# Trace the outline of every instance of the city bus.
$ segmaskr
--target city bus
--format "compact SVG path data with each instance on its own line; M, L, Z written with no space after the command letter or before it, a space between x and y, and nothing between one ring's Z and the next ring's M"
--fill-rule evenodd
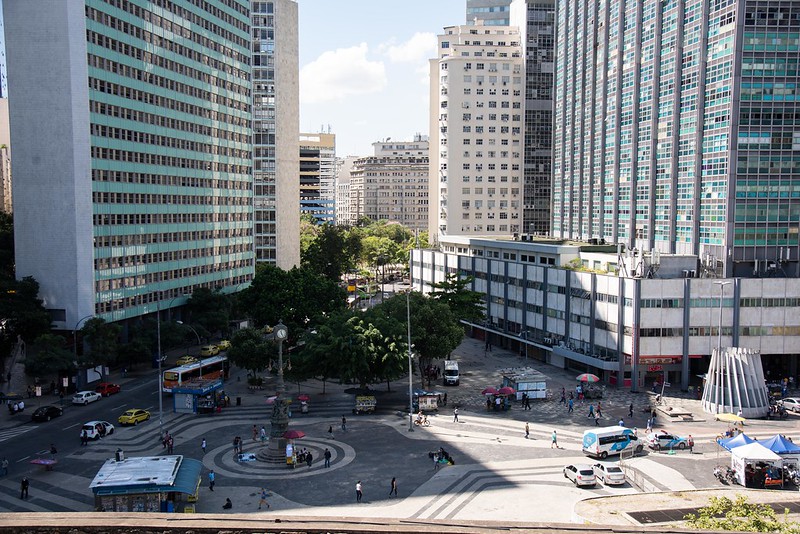
M229 370L229 365L227 356L215 356L164 371L162 387L164 392L171 393L174 387L178 387L183 384L201 378L205 379L226 378Z

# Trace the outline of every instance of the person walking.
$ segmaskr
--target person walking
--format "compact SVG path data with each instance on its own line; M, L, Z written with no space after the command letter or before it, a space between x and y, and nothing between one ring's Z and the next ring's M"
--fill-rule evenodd
M215 471L211 470L208 475L209 487L210 491L214 491L215 479Z
M566 404L566 393L564 388L562 387L561 397L560 402L560 404Z
M633 416L634 406L632 401L629 406L629 418L632 418Z
M526 421L525 428L525 439L529 439L529 425Z
M324 465L325 469L330 467L331 453L329 449L325 447L324 456Z
M309 451L307 451L305 455L305 457L306 463L308 468L311 468L313 459L312 453Z
M595 426L599 426L600 424L600 416L599 412L596 412L594 416Z
M652 430L652 419L650 418L647 419L646 434L650 434Z
M56 459L57 450L55 444L51 443L50 447L50 451L51 459L54 460Z
M454 417L453 422L458 422L458 409L456 406L453 411L453 415Z
M174 438L170 435L167 441L167 451L169 455L173 454L174 446Z
M595 412L593 404L590 404L587 416L589 418L594 418L595 416Z
M267 438L265 427L264 428L263 424L260 430L260 439L262 444L264 444L266 442Z
M206 453L207 443L206 439L204 437L201 442L201 447L202 451L204 454Z
M356 486L356 497L357 503L361 503L363 494L362 489L362 484L360 480L358 480Z
M601 402L598 402L596 408L596 412L599 417L602 417L602 411Z
M9 463L7 458L3 456L3 460L0 464L0 470L2 470L2 475L7 477L8 473L8 469Z
M20 499L28 499L29 482L27 477L23 477L21 481L20 488L21 493L20 494Z
M693 454L693 450L694 442L693 438L691 434L689 434L687 440L687 442L690 454Z
M328 431L328 436L330 439L334 439L334 433L333 435L332 425L330 425Z
M255 424L253 424L252 429L252 439L254 442L257 441L258 437L258 432L257 425Z
M346 424L346 419L344 415L342 415L341 422L341 428L342 432L346 432L347 431Z
M260 499L258 507L259 510L262 509L262 505L266 505L267 509L271 508L270 507L270 504L266 501L268 494L266 490L266 489L262 487L261 490L260 495Z
M558 449L559 447L557 441L557 433L554 429L551 435L551 449L554 447Z
M395 477L393 477L390 484L390 491L389 496L393 495L397 496L397 482Z
M573 413L574 409L574 402L572 398L570 398L568 402L568 413Z
M84 428L81 432L81 446L88 446L88 433Z

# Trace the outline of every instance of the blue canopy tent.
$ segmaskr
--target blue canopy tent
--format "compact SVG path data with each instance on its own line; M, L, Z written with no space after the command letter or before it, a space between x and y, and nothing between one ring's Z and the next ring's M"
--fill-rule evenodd
M773 452L779 455L790 454L795 454L800 455L800 447L779 434L767 440L760 442L763 445L768 448Z
M722 447L729 451L737 447L749 444L757 441L749 437L743 433L742 433L730 438L718 440L717 443Z

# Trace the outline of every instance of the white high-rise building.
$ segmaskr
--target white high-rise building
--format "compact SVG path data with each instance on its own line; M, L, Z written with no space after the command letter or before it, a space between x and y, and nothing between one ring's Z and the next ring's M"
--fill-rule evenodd
M430 158L431 180L429 230L432 241L438 235L510 235L521 232L522 210L522 192L524 77L519 30L515 26L448 26L438 38L438 57L430 61L431 143Z

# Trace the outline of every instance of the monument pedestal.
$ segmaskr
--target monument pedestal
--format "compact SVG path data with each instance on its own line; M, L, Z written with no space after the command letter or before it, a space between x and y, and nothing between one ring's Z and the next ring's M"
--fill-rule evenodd
M291 400L278 398L274 402L271 420L271 426L268 446L262 449L256 454L256 458L260 461L275 464L286 464L286 451L287 439L282 436L288 430L289 422L288 410Z

